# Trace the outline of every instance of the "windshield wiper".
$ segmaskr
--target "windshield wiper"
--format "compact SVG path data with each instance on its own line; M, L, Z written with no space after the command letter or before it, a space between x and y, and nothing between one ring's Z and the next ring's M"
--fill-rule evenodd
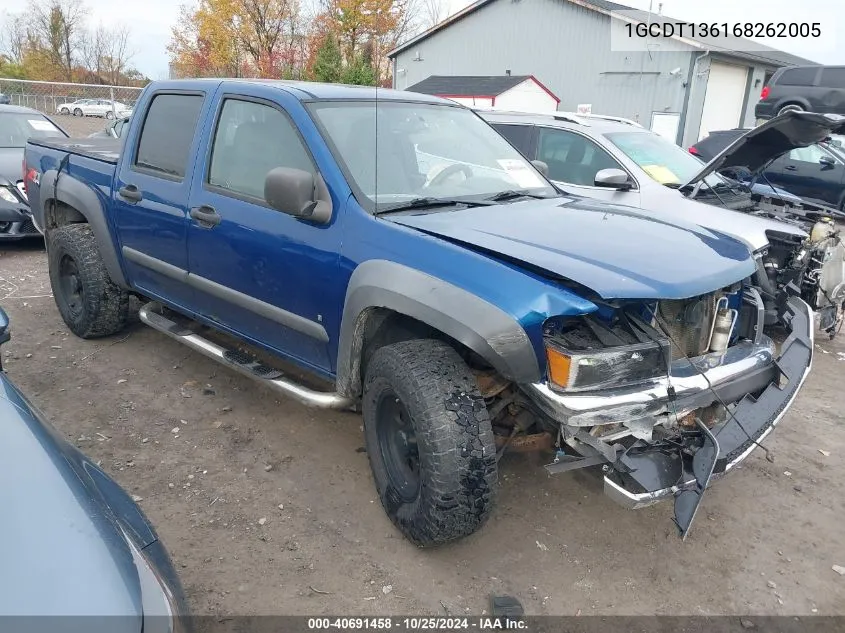
M457 198L419 197L408 201L387 206L380 209L376 209L373 214L378 215L400 211L431 208L443 206L457 206L462 205L467 207L482 206L491 206L493 202L474 200L468 200Z
M504 190L486 199L495 202L501 202L522 197L528 197L538 199L542 199L547 198L547 196L539 194L516 190Z

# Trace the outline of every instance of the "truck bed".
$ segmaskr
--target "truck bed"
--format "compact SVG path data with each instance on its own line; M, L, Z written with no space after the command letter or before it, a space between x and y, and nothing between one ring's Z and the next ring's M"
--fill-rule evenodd
M116 165L122 150L122 140L112 138L63 138L61 139L29 139L30 144L90 158Z

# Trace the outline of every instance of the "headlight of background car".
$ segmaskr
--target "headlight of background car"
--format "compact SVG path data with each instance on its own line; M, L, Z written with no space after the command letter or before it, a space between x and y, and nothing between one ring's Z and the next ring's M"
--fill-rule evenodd
M8 188L4 186L0 186L0 199L12 203L20 203L19 198L15 194L15 193Z
M617 324L611 327L601 323L596 319L590 319L590 327L580 327L552 336L547 336L545 341L549 381L554 389L570 392L593 390L611 387L622 387L650 381L668 375L671 355L669 341L643 322L626 322L624 326ZM608 340L616 341L619 345L607 345ZM650 340L642 342L642 337Z

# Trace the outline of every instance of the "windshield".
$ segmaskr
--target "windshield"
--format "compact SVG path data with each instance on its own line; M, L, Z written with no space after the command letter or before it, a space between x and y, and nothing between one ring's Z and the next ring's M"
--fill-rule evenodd
M33 113L2 113L0 117L0 147L9 148L15 148L24 147L28 138L39 138L62 137L66 136L62 131L47 119L40 115Z
M397 101L372 101L340 102L312 102L310 109L328 137L354 186L367 200L359 200L371 210L419 198L483 199L504 191L525 191L537 195L556 196L556 191L538 171L502 137L470 110L455 106Z
M644 132L621 132L606 134L607 138L657 182L670 187L684 184L691 180L703 167L703 162L685 150L656 134ZM726 183L719 175L710 174L703 180L712 187Z

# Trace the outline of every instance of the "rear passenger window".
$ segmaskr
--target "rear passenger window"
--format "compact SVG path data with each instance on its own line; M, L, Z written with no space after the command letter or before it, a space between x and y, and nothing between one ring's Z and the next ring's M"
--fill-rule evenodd
M141 133L135 162L135 166L181 179L185 176L186 168L192 143L204 97L200 95L161 94L154 97L147 112Z
M527 156L530 151L532 126L526 125L500 124L494 124L493 127L515 147L523 154Z
M818 71L818 67L799 67L785 70L776 83L782 85L805 86L812 86Z
M240 194L264 200L264 184L267 174L276 167L295 168L315 174L314 166L293 124L284 113L273 107L259 103L228 98L224 103L215 132L208 180L208 184Z
M845 67L831 67L829 68L823 68L820 81L821 86L832 88L845 88Z

